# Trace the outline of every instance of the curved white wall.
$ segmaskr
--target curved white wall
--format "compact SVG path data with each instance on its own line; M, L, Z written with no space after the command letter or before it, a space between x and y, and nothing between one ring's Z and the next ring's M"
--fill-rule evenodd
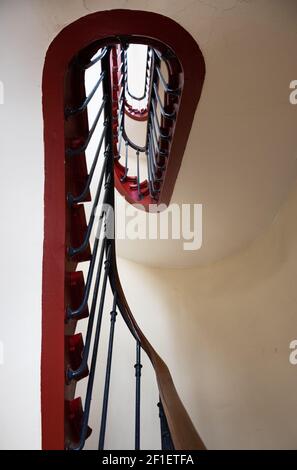
M239 254L207 267L184 269L153 269L120 259L119 271L129 304L144 331L170 368L177 388L197 428L210 449L288 449L296 449L297 423L297 367L289 363L289 343L297 337L297 294L296 283L297 261L297 184L295 189L271 226L264 235Z

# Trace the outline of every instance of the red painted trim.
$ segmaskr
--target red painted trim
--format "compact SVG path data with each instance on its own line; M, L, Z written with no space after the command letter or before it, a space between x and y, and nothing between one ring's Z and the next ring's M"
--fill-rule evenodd
M64 135L63 96L62 77L58 70L52 67L52 48L48 53L44 69L43 90L45 159L45 191L44 198L45 206L43 262L42 325L41 383L42 429L42 449L64 449L64 319L65 235L65 209L64 204L65 196L64 159ZM56 133L57 125L61 126L60 131Z
M136 121L141 121L139 122L147 121L148 117L148 111L147 107L142 113L140 110L136 109L134 109L126 103L125 108L125 114L130 118Z
M190 35L180 26L172 20L156 13L126 10L112 10L92 14L79 19L62 30L49 47L45 61L42 84L44 125L45 159L45 206L43 272L41 382L42 430L42 449L64 449L64 350L65 264L65 234L66 228L64 142L64 81L68 64L75 54L95 41L102 40L115 35L136 35L163 42L173 49L181 62L183 68L185 84L183 97L181 102L174 146L171 151L171 162L167 169L166 179L161 196L161 202L169 202L177 175L197 104L199 99L204 77L204 61L199 48Z

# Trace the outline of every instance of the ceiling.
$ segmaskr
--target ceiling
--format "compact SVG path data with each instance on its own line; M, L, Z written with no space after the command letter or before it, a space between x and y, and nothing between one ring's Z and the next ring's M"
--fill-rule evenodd
M296 180L297 174L297 146L296 137L297 107L289 103L289 84L297 75L296 47L297 41L297 2L293 0L223 0L167 1L146 3L148 9L167 14L184 26L194 37L202 50L206 64L206 76L203 90L171 202L182 203L201 203L203 208L203 240L201 249L193 251L184 251L183 240L117 240L117 249L120 256L145 264L157 266L187 266L211 263L237 252L262 233L273 220ZM143 2L139 2L138 10ZM135 2L125 2L129 5Z

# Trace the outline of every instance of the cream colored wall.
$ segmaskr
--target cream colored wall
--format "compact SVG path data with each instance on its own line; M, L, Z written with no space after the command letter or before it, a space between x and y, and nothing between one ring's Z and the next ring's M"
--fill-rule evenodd
M178 390L194 422L208 447L214 449L238 448L257 449L296 448L297 424L297 367L289 363L289 342L297 337L297 288L296 284L297 262L297 188L290 196L271 226L264 234L244 251L209 267L174 270L152 269L121 259L119 265L121 278L128 301L143 330L169 366Z

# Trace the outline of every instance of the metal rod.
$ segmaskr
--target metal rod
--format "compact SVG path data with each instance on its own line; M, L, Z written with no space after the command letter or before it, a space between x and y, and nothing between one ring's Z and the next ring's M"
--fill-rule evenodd
M139 160L139 151L136 151L137 163L137 180L138 196L139 200L142 196L141 192L140 191L140 177Z
M158 117L155 112L155 106L153 102L152 104L153 110L151 113L151 122L153 126L154 130L154 132L159 134L159 138L161 138L166 141L167 141L171 140L171 136L167 135L162 133ZM157 130L156 128L157 125Z
M129 91L128 80L128 71L127 64L128 60L127 55L127 51L125 51L125 61L126 59L125 65L127 69L126 86L126 90L129 96L133 99L138 101L142 101L146 96L147 92L147 82L148 74L150 69L149 65L150 57L150 49L148 46L147 50L146 65L145 75L144 86L144 91L142 95L143 96L137 97L134 95Z
M104 255L106 244L106 238L104 238L102 243L98 265L92 300L88 323L85 343L82 355L82 360L80 365L78 369L74 370L69 368L67 371L67 377L68 381L80 378L84 373L87 367L88 358L89 354L94 322L96 308L98 295Z
M151 170L151 166L149 154L149 151L146 152L147 167L148 181L150 196L153 197L154 197L154 190L153 186Z
M68 194L67 199L70 206L76 203L82 202L83 200L86 196L90 187L90 186L97 163L100 153L102 147L103 141L106 135L107 125L107 121L102 134L96 152L90 171L87 180L86 184L83 190L80 195L76 196L74 196L70 193ZM106 164L107 160L107 156L109 152L109 146L104 153L104 159L101 171L101 174L105 172Z
M105 71L101 72L101 73L99 78L89 95L88 95L84 101L79 107L75 108L66 108L65 111L65 117L68 118L68 117L73 116L80 113L85 110L95 93L102 81L105 75Z
M101 53L96 57L92 59L86 64L83 66L85 70L96 64L98 61L102 60L105 55L107 51L107 49L106 47L102 49ZM97 52L98 54L98 51Z
M157 153L161 156L162 156L166 157L168 155L168 151L166 150L162 150L161 147L155 139L156 137L152 131L151 127L150 126L149 135L150 139L152 142L154 148L155 156ZM162 169L162 166L158 166L158 165L155 159L155 166L160 169Z
M155 150L154 149L152 136L149 141L149 146L148 151L149 159L150 157L151 167L152 179L154 183L159 182L163 181L162 180L156 177L155 173L157 168L163 170L165 167L158 166L156 162ZM159 192L159 190L155 188L155 192Z
M160 66L157 66L156 68L158 75L166 93L178 96L181 94L181 89L179 88L174 89L169 87L165 80L165 79L161 71Z
M151 146L151 150L153 158L153 165L155 170L163 170L165 169L165 165L160 165L157 163L156 156L158 152L160 156L161 154L160 147L155 142L154 138L154 134L151 132L150 131L150 136L149 145Z
M157 182L158 182L158 180L155 175L155 172L153 168L154 167L152 153L152 148L150 143L148 150L148 158L150 174L150 177L152 188L153 195L154 194L160 191L159 190L155 188L154 184Z
M112 359L113 347L114 335L117 312L116 310L117 302L117 294L115 290L113 301L113 305L112 310L110 314L111 315L110 322L110 329L108 349L107 362L106 368L105 381L103 401L102 410L100 431L99 440L99 444L98 449L103 451L104 446L106 427L107 416L109 395L110 382L111 370Z
M175 111L174 111L170 113L166 112L164 107L159 94L156 84L153 85L154 92L159 104L161 113L164 118L171 119L175 119L176 115Z
M121 149L123 137L122 134L122 130L120 127L119 134L119 139L118 152L119 157L120 155Z
M131 140L127 135L125 130L124 123L123 124L123 129L122 131L124 140L128 142L130 147L137 151L144 153L146 149L146 146L139 146L132 141Z
M123 108L120 114L122 113L121 124L120 122L119 128L122 136L126 143L127 141L129 145L129 146L135 150L144 153L146 150L146 146L140 146L134 143L127 135L125 127L125 113L124 111L126 99L125 94L126 89L126 85L124 82L122 91L121 96L123 100L122 105ZM123 79L127 80L127 73L125 73L125 69L123 73L123 74L125 78ZM126 51L122 50L123 54L122 56L124 61L125 61L125 52ZM120 144L119 146L119 155L120 153ZM126 66L128 64L125 64L125 68Z
M79 318L86 306L88 301L91 286L92 282L94 269L96 260L99 242L99 238L96 238L94 245L90 263L87 276L87 279L84 290L83 297L82 301L79 307L75 309L72 309L70 305L67 306L66 312L66 316L67 320Z
M105 266L105 270L101 293L100 300L99 308L96 325L91 364L87 388L81 431L80 440L77 447L73 450L81 450L83 447L86 439L90 409L96 367L100 335L102 319L106 290L108 275L110 264L111 249L110 244L107 251Z
M78 318L86 306L87 304L93 277L94 268L96 260L98 248L100 235L102 227L103 218L105 213L104 206L100 215L99 220L96 239L95 240L87 277L87 279L84 291L83 299L79 307L73 310L69 305L67 308L67 319ZM106 191L104 196L104 200L107 200L110 184L107 184Z
M95 130L104 108L107 98L108 97L104 96L101 105L93 123L88 135L83 145L77 148L69 148L66 150L66 154L70 156L80 155L82 153L86 150L90 141ZM108 119L109 118L105 119L108 120Z
M125 170L124 174L121 178L121 180L123 183L126 179L128 172L128 142L125 142Z
M102 171L100 178L96 194L92 208L90 216L89 221L84 239L80 246L76 247L69 246L68 251L68 256L72 257L84 251L88 245L93 226L95 221L96 211L98 204L104 177L106 175ZM104 206L107 200L110 187L110 176L109 174L105 184L105 191L102 205L103 207L99 221L98 229L100 234L103 214L104 210Z
M161 446L162 450L175 450L168 425L168 424L161 400L160 401L157 405L159 408L160 427L161 433Z
M141 367L142 369L141 360L141 348L140 343L137 339L136 344L136 362L135 366L136 388L135 411L135 450L140 450L140 410L141 388Z

